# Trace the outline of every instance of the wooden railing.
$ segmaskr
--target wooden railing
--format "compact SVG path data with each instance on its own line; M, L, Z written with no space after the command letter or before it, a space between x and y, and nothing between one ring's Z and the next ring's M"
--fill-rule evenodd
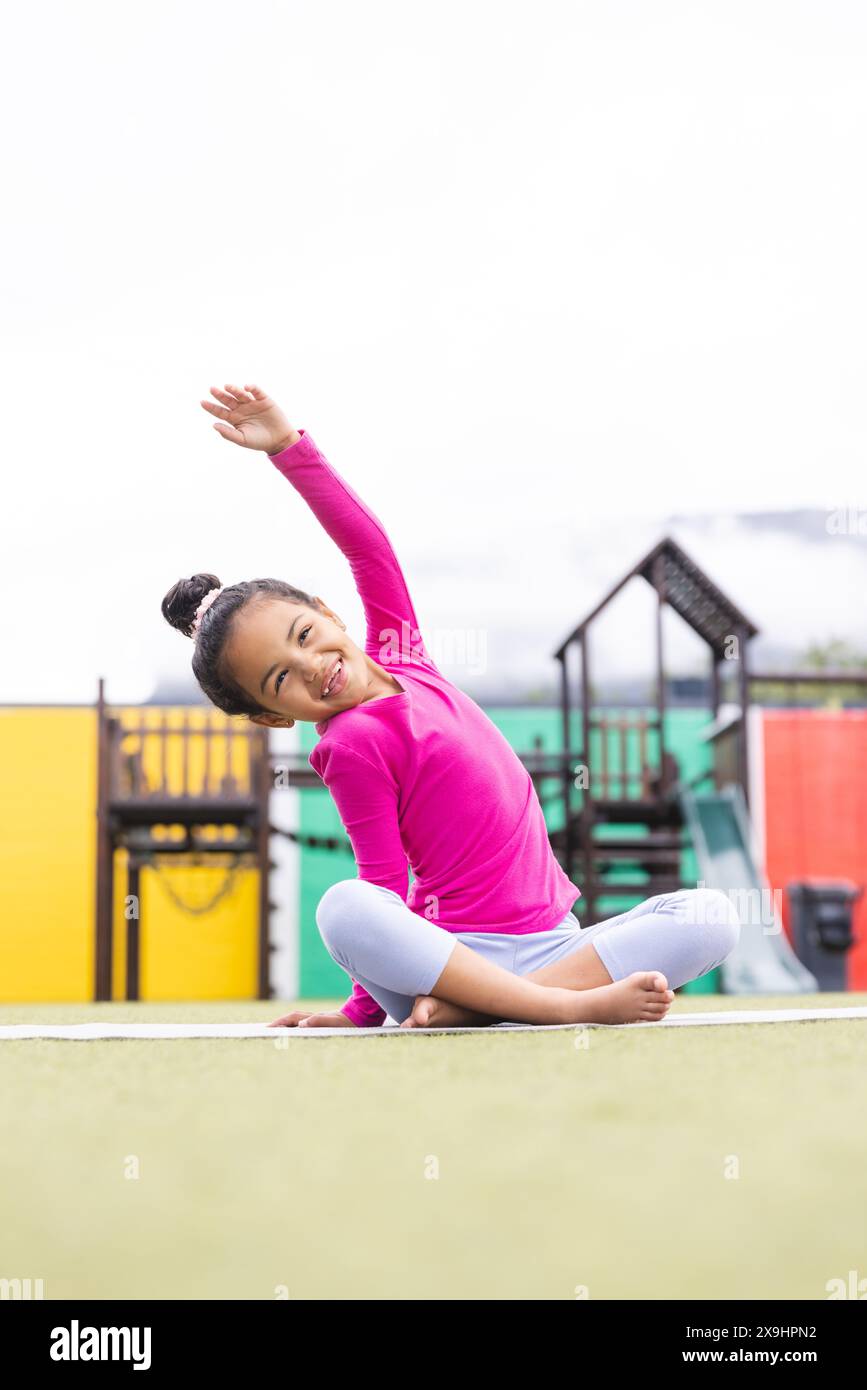
M658 753L650 749L650 733L658 729L658 722L641 713L628 716L598 716L590 718L591 750L596 753L590 769L590 789L593 800L646 800L651 796L653 780L658 776L657 763Z
M110 799L114 802L230 801L255 799L263 761L268 760L267 733L262 728L225 717L217 711L165 711L145 709L112 716L107 720Z

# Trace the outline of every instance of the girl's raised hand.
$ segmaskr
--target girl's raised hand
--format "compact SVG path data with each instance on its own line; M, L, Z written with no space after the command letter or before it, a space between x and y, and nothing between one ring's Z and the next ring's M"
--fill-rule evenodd
M216 405L210 400L201 400L202 407L220 421L213 426L224 438L243 447L275 454L297 442L300 436L274 401L255 384L247 385L242 389L228 383L223 390L213 386L210 393L222 404Z

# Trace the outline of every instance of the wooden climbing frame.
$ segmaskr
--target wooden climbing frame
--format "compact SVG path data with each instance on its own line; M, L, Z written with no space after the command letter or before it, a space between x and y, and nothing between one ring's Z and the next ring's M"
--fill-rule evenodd
M258 868L258 998L270 997L269 890L269 802L272 783L268 729L226 717L215 709L183 710L179 716L152 706L125 712L110 708L105 699L104 681L100 678L97 702L97 843L94 999L111 1000L116 850L127 849L127 893L140 903L139 876L141 867L156 855L228 856L235 862L243 855ZM139 998L140 915L127 920L126 999ZM211 827L220 827L224 833L214 835Z

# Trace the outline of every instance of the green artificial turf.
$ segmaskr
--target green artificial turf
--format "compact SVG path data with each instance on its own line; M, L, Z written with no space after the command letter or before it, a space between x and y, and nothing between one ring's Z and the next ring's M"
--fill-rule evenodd
M574 1299L583 1286L591 1298L826 1298L829 1279L867 1276L867 1049L867 1020L663 1029L282 1040L0 1041L0 1278L42 1278L46 1298L276 1298L340 1298ZM0 1022L271 1020L290 1006L272 1003L2 1007ZM772 998L677 997L674 1010L864 1005L867 995ZM135 1159L139 1177L124 1176Z

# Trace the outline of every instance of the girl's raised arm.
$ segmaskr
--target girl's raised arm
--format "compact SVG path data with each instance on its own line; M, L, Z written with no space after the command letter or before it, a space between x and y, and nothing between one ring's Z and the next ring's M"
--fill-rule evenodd
M292 483L349 562L366 615L366 653L386 668L391 664L417 664L436 669L425 648L403 572L381 522L321 453L308 433L294 428L277 405L256 385L248 385L242 390L235 386L210 389L222 406L203 400L202 406L220 419L214 428L231 442L267 452L278 470Z

